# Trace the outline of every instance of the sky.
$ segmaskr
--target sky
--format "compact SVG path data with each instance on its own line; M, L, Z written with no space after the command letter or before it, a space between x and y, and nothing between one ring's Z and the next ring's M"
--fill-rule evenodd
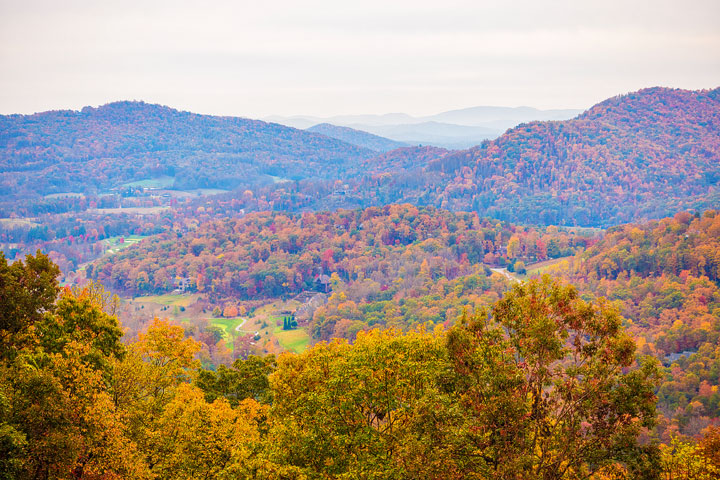
M422 115L481 105L586 108L611 96L653 86L699 89L720 87L720 0L492 0L457 1L453 0L360 0L226 1L0 0L0 114L23 113L101 105L116 100L141 100L201 113L261 118L270 115L329 115L400 112Z

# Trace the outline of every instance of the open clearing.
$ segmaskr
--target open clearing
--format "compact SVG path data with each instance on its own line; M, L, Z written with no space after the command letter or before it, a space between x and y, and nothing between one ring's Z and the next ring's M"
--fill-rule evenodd
M306 350L309 344L310 338L305 328L299 328L291 330L282 330L282 326L275 328L273 334L278 340L281 346L286 350L297 353L301 353Z
M293 300L284 301L278 300L259 307L250 315L226 318L222 317L212 317L210 312L201 312L194 305L200 298L202 294L171 294L143 296L125 300L134 306L136 312L142 312L142 316L165 318L185 324L191 324L197 322L201 325L205 322L221 328L228 348L235 349L233 340L239 336L259 334L260 338L257 342L277 341L282 350L299 353L307 349L310 343L310 338L305 327L289 330L282 330L282 320L285 315L283 311L294 311L301 303Z
M512 282L516 282L521 281L515 275L511 273L505 268L490 268L491 271L495 273L499 274L503 276L507 279Z
M209 188L199 188L201 189L181 190L163 189L155 190L154 194L159 196L162 195L179 198L184 197L195 197L215 195L229 192L229 190Z
M136 244L140 242L143 239L147 236L133 235L124 237L120 236L110 237L104 240L105 244L107 248L106 254L112 254ZM120 239L124 239L121 244Z
M526 266L527 271L526 276L531 277L531 276L540 275L551 267L556 265L563 261L573 258L573 256L567 256L548 260L540 262Z
M153 303L166 306L178 306L187 307L196 301L199 296L198 294L189 295L187 294L168 294L164 295L160 295L137 297L132 301L140 303Z
M209 321L212 325L219 326L224 330L226 339L229 339L240 334L248 333L241 330L238 332L238 326L243 325L249 320L245 317L234 317L232 318L210 318Z
M161 177L149 178L127 183L120 185L120 187L133 187L156 188L166 188L172 186L175 180L174 177L166 176L159 176Z
M92 213L103 214L126 214L149 215L156 214L169 209L169 206L158 206L154 207L137 207L115 208L91 209L87 211Z
M82 193L72 192L66 192L62 193L57 193L45 195L44 198L48 199L67 198L80 198L86 196Z
M0 218L0 227L4 227L9 228L23 226L38 226L39 224L35 222L31 219L25 218Z

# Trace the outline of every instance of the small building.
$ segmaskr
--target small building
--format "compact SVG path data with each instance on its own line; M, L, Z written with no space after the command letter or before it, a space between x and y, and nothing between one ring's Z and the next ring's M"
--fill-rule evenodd
M326 293L330 292L331 279L328 275L322 274L316 276L314 282L315 280L315 286L316 290Z
M174 285L176 289L177 290L183 293L191 286L191 282L189 277L176 277L174 281Z

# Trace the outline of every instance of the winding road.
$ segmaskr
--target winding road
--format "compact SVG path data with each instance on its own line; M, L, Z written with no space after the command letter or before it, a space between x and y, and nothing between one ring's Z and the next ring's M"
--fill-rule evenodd
M245 324L248 319L249 318L245 317L240 324L235 327L235 331L238 332L240 331L241 327Z

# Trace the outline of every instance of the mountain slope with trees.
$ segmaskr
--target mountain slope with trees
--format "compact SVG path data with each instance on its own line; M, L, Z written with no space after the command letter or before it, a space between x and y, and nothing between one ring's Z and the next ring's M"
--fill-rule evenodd
M321 135L270 123L242 118L200 115L142 102L116 102L96 108L87 107L79 111L54 111L28 115L0 116L0 193L4 196L34 195L62 192L94 192L106 190L124 183L165 176L172 177L171 186L179 188L219 187L227 188L270 180L268 176L296 179L309 177L336 178L354 163L374 156L376 152Z
M86 274L125 296L172 292L180 278L185 279L186 291L197 292L211 303L250 304L319 291L328 295L327 303L314 310L303 320L313 340L328 340L339 337L353 339L359 331L379 326L407 329L426 322L451 325L461 312L492 303L506 288L506 278L490 271L487 265L522 269L525 263L574 254L593 243L597 238L556 227L526 228L479 217L471 213L454 213L428 207L420 208L405 204L359 210L343 210L292 215L284 213L253 213L243 217L205 222L180 235L172 230L155 236L86 267Z
M606 100L574 119L556 122L535 122L519 125L498 138L473 148L444 156L425 167L390 177L368 177L357 188L371 191L371 201L382 203L391 198L395 201L416 198L425 203L455 210L477 211L482 215L523 223L606 226L644 218L659 218L687 208L703 209L718 205L720 199L720 89L696 91L660 88L652 88Z
M629 224L611 228L600 241L571 263L570 270L558 272L584 292L606 298L616 304L637 341L641 352L655 356L665 364L664 378L658 393L662 420L658 429L667 439L678 432L695 436L709 425L717 423L720 416L720 381L717 376L720 369L720 233L720 213L713 209L697 215L681 212L672 217L641 224Z
M340 140L347 143L379 152L385 152L407 146L407 144L386 138L367 132L347 127L334 125L329 123L320 123L305 130L307 131L317 133Z
M605 100L572 120L523 123L498 138L467 150L448 152L432 147L404 147L379 155L374 151L310 132L247 119L199 115L136 102L120 102L95 109L0 117L0 189L3 211L21 210L18 198L65 192L98 193L120 185L162 177L168 188L183 189L213 187L230 189L243 186L234 196L243 198L247 189L270 200L269 208L295 210L377 206L404 201L459 211L475 211L484 216L520 223L606 227L632 221L669 216L680 210L716 208L720 203L720 89L696 91L653 88ZM54 209L54 204L68 199L43 199L32 211ZM298 195L298 190L313 191L311 195Z

